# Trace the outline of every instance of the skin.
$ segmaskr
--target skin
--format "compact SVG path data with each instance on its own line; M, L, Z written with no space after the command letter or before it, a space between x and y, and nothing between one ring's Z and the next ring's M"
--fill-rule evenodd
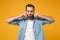
M29 20L31 20L35 17L36 18L40 18L48 20L50 22L54 22L55 21L54 18L53 18L49 16L41 15L40 13L40 16L37 12L36 14L34 9L33 8L33 7L27 7L26 11L20 15L15 16L7 19L6 21L9 22L14 21L16 19L22 17L20 18L24 18L28 17Z
M35 11L34 11L33 7L27 7L26 14L28 18L28 19L32 20L34 16Z

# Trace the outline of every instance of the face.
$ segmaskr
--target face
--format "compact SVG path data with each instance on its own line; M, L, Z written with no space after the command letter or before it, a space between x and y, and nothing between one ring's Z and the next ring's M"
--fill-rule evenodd
M26 13L28 18L29 17L30 18L34 16L34 11L33 7L27 7Z

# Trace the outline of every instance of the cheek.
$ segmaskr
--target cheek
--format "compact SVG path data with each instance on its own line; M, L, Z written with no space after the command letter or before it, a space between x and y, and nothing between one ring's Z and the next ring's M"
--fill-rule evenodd
M34 12L31 12L31 14L34 14Z
M25 13L28 14L28 12Z
M25 13L28 14L29 14L29 12Z

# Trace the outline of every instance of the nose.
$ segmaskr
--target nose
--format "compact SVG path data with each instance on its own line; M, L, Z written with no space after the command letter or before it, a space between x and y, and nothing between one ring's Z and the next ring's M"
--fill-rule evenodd
M28 13L31 14L31 12Z

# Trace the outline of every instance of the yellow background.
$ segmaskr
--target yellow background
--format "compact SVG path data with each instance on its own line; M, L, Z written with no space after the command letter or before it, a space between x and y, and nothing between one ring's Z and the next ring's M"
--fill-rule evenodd
M19 15L25 11L25 5L29 3L33 4L33 6L34 4L36 8L36 12L41 14L42 15L53 16L51 17L55 18L55 22L52 24L48 24L44 25L43 30L44 28L44 34L45 40L60 40L60 1L58 0L0 0L0 40L17 40L18 30L19 29L17 25L11 25L7 23L6 24L6 19L13 16Z

